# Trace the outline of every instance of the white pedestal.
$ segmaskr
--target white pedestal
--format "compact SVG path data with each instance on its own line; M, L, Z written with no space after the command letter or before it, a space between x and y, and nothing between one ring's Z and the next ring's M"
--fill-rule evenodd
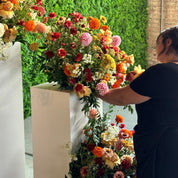
M23 107L22 81L21 57L21 52L20 43L15 43L15 45L8 49L7 52L10 55L6 61L0 61L0 178L25 178L25 159L24 136L24 130Z
M33 146L34 174L34 178L63 178L68 174L69 160L70 162L68 151L65 147L71 142L73 151L75 151L82 139L81 132L84 126L88 120L81 111L82 107L81 103L76 95L68 92L64 92L58 91L58 86L54 86L51 84L42 84L37 86L31 87L31 93L32 115L32 130Z

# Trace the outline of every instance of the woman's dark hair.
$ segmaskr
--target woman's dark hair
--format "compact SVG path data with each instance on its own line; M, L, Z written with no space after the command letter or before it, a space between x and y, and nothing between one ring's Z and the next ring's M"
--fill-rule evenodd
M178 26L174 27L172 27L167 29L160 33L160 34L157 38L156 43L158 43L158 41L160 38L161 36L162 38L162 42L164 46L163 50L159 53L162 54L166 49L166 41L168 38L172 40L172 42L167 52L168 55L169 53L174 51L174 53L175 51L177 55L178 53Z

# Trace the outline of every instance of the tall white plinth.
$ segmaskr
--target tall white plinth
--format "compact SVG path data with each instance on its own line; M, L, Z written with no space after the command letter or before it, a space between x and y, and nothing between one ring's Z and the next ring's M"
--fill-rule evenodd
M7 49L8 59L5 61L0 61L0 178L25 178L25 164L24 131L23 106L22 82L21 54L20 43L16 43L13 46Z
M58 85L48 84L42 84L37 86L31 87L31 93L32 115L32 134L33 142L34 178L63 178L68 174L69 162L70 161L68 151L65 145L71 143L73 151L77 150L78 147L83 138L82 129L89 119L81 111L82 107L81 103L76 95L69 92L62 92L58 90Z

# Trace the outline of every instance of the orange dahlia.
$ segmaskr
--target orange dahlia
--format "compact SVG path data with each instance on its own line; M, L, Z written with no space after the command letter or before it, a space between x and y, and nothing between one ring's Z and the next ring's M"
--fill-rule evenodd
M102 157L103 153L103 148L99 147L100 146L95 146L95 147L92 151L92 153L98 157Z
M27 21L25 25L25 29L28 31L33 31L35 27L35 22L31 20L30 20L28 21Z
M124 120L125 119L121 116L117 114L115 119L116 123L122 123Z
M96 18L92 18L89 23L89 26L91 30L98 30L100 26L100 21Z
M116 65L116 70L118 73L122 73L125 74L126 72L125 67L124 69L124 64L123 63L119 63L117 64Z

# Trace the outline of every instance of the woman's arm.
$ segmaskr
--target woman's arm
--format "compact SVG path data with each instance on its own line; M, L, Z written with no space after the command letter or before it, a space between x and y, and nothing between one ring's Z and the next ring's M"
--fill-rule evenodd
M108 93L107 93L103 96L99 96L101 95L97 96L102 99L102 100L107 102L111 104L125 106L123 105L134 104L139 104L149 100L150 98L151 97L141 95L132 90L129 85L127 86L122 88L110 89Z

